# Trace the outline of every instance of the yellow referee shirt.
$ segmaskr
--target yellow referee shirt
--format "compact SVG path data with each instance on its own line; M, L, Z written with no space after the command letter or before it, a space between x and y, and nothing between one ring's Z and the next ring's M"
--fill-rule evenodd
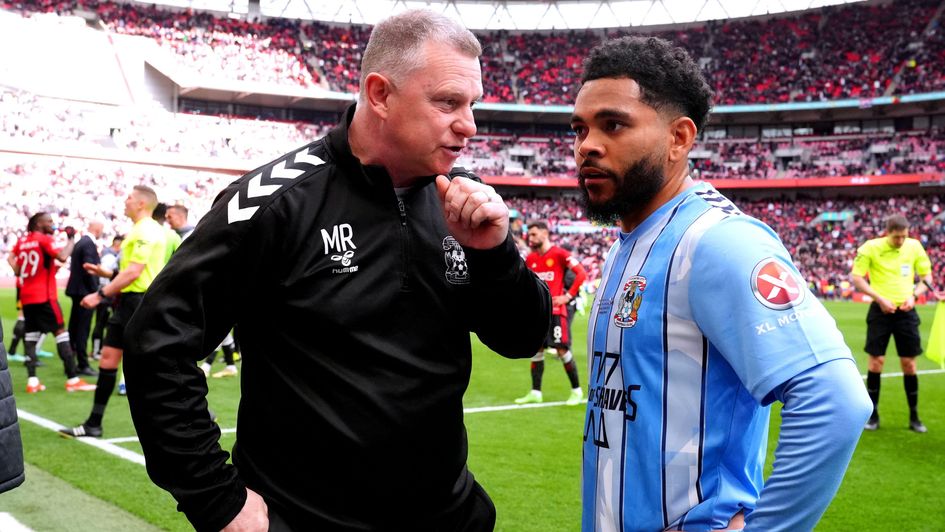
M916 239L906 238L903 245L898 249L890 245L886 237L869 240L858 248L854 261L852 274L862 276L869 275L870 286L881 296L890 300L894 305L899 306L913 295L916 275L923 276L931 272L931 263L920 242Z
M150 217L145 217L138 221L127 235L122 244L120 258L120 270L126 269L130 263L139 263L145 266L139 277L121 291L144 293L166 263L166 235L163 227Z

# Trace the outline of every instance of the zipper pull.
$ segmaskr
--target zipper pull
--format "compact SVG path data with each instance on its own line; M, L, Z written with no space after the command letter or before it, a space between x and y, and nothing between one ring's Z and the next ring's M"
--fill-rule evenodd
M402 225L405 226L407 225L406 218L406 214L405 205L402 199L398 198L398 207Z

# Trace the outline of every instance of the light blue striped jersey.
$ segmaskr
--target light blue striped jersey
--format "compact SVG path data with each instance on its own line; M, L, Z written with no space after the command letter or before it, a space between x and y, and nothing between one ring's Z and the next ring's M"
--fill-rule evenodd
M852 357L834 321L808 289L777 235L768 226L744 214L710 185L700 182L664 205L630 233L620 235L607 257L588 327L589 395L584 434L582 499L584 531L612 531L707 530L724 528L737 512L751 513L762 486L771 390L802 371L832 359Z

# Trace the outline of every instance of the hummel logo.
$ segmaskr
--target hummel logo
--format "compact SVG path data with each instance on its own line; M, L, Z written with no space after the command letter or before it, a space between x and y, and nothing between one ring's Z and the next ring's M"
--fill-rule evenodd
M340 261L343 266L350 266L351 262L351 259L354 255L354 251L350 250L341 255L333 255L329 258L333 261Z
M248 179L245 191L245 198L250 199L268 196L280 189L284 185L271 182L275 180L292 180L302 175L306 172L325 163L322 159L305 151L300 151L289 155L281 161L270 167L264 169ZM237 191L228 203L227 207L228 223L232 223L251 219L260 206L256 205L241 206L240 197L241 191ZM305 166L305 168L288 168L289 165L294 166ZM264 177L268 184L263 183Z

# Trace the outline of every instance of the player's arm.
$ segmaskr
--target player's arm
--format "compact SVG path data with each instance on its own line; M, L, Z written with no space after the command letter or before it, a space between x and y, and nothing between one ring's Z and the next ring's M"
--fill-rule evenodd
M476 177L456 177L451 181L440 175L436 183L448 229L464 248L470 272L471 284L468 291L471 304L467 318L471 328L485 345L500 355L511 358L530 358L540 347L549 327L551 318L551 300L547 285L526 267L508 231L508 208L492 188L477 181Z
M13 271L15 276L19 276L20 274L21 266L16 258L15 250L9 254L8 253L7 260L8 264L10 265Z
M49 255L54 255L55 259L61 262L65 261L70 257L75 245L75 228L68 226L63 230L67 236L67 242L64 247Z
M100 304L104 298L111 298L118 294L125 288L133 283L141 274L145 268L145 263L131 262L127 267L119 272L107 285L103 287L97 292L86 295L81 301L81 305L86 308L93 308Z
M583 266L572 254L567 257L567 263L569 268L575 275L574 280L566 293L569 297L569 301L577 297L580 293L581 288L586 281L587 277L587 273Z
M195 362L212 352L236 322L237 312L255 304L271 287L266 281L265 259L272 256L272 233L287 226L286 220L275 220L271 210L263 207L249 220L228 223L227 204L240 185L238 181L221 196L190 238L190 244L181 248L152 283L126 329L125 374L127 380L129 404L151 479L174 496L183 512L198 531L221 530L233 521L251 498L235 467L227 462L229 454L219 446L220 431L208 413L207 380Z
M747 515L745 531L780 530L812 530L835 494L872 407L849 350L832 317L808 289L779 239L766 227L750 222L730 220L721 230L706 232L691 260L701 266L691 272L689 296L693 317L711 343L718 348L749 392L761 404L783 401L782 422L773 472L761 492L756 508ZM781 282L762 288L763 275ZM776 265L777 271L762 272L771 265ZM731 283L717 283L718 279L729 279Z
M922 282L916 292L916 296L923 294L921 293L930 292L938 301L945 301L945 289L937 289L932 276L931 272L921 277Z
M836 359L806 370L776 388L772 393L773 397L783 403L780 431L773 469L763 488L755 510L747 516L745 531L796 530L812 530L838 490L865 423L873 408L854 362L848 359Z
M885 313L892 313L896 311L896 306L889 300L883 297L875 291L865 277L870 270L872 261L867 243L858 249L855 257L851 274L851 279L856 290L870 297L879 305L881 310Z

